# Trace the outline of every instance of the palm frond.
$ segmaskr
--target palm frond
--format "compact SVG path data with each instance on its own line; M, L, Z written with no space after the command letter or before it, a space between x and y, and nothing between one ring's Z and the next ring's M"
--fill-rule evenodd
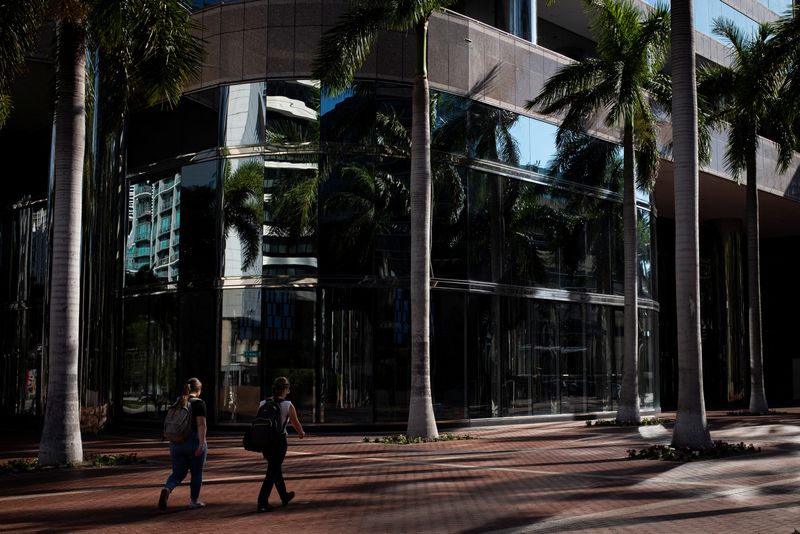
M191 3L187 0L134 0L132 4L129 14L131 56L132 62L130 67L132 92L140 95L147 106L163 102L170 106L177 105L187 81L198 74L203 55L203 42L193 34L194 21L191 17Z
M312 78L321 80L324 93L330 95L338 95L349 87L352 82L356 70L360 68L370 52L380 30L384 29L395 15L391 2L370 2L362 4L357 4L339 18L337 24L324 34L312 65Z
M10 95L12 85L17 75L22 72L25 62L25 56L35 44L39 27L43 21L47 0L9 0L0 2L0 127L2 127L11 111L12 103Z

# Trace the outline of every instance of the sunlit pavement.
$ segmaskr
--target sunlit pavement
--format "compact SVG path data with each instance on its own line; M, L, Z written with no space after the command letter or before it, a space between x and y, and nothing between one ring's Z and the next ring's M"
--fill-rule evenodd
M259 455L242 450L238 434L214 434L210 439L211 446L201 498L208 507L189 511L188 484L174 490L165 513L157 509L158 494L169 472L168 446L140 431L126 435L106 436L84 442L85 455L133 453L147 460L146 464L102 468L62 469L0 476L0 532L261 532L269 530L292 532L631 532L641 533L758 532L791 533L800 526L800 409L777 409L789 414L764 417L729 416L722 412L708 414L713 438L762 447L760 454L726 459L684 463L627 459L627 450L670 441L670 430L662 427L587 427L580 421L463 429L477 439L405 446L364 443L364 435L312 435L301 441L292 435L284 469L288 488L298 494L288 507L282 508L274 491L270 500L276 509L270 514L256 514L256 498L264 472L264 463ZM6 432L0 440L0 463L14 458L35 456L36 436Z

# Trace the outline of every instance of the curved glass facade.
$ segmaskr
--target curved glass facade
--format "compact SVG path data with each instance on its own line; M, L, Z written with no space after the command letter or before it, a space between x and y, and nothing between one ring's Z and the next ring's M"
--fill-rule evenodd
M409 225L410 86L360 81L341 97L326 98L315 81L293 80L231 85L189 95L175 112L145 112L131 118L125 242L124 333L121 367L122 413L129 417L152 417L164 410L178 379L195 373L214 394L209 403L218 423L250 419L273 376L287 375L293 385L293 400L307 419L322 423L402 422L407 416L410 364ZM555 149L553 125L451 94L432 94L433 195L431 365L436 417L441 420L608 411L617 407L622 349L622 281L621 168L619 147L598 139L576 138L559 154ZM641 394L644 409L657 407L654 330L657 319L651 263L652 220L646 196L640 196Z

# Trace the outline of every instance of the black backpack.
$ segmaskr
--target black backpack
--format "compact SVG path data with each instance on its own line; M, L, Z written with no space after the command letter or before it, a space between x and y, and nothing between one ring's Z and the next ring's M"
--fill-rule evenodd
M245 433L243 440L243 446L246 450L256 452L265 452L271 448L281 437L284 434L286 425L288 421L282 421L280 406L280 402L273 399L268 399L259 409L255 418Z

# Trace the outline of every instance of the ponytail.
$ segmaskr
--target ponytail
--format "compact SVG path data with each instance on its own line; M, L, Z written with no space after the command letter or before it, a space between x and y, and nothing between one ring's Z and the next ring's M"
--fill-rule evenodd
M190 394L195 393L200 391L202 385L200 381L196 378L191 378L184 384L183 391L181 397L181 402L183 406L186 406L189 401Z

